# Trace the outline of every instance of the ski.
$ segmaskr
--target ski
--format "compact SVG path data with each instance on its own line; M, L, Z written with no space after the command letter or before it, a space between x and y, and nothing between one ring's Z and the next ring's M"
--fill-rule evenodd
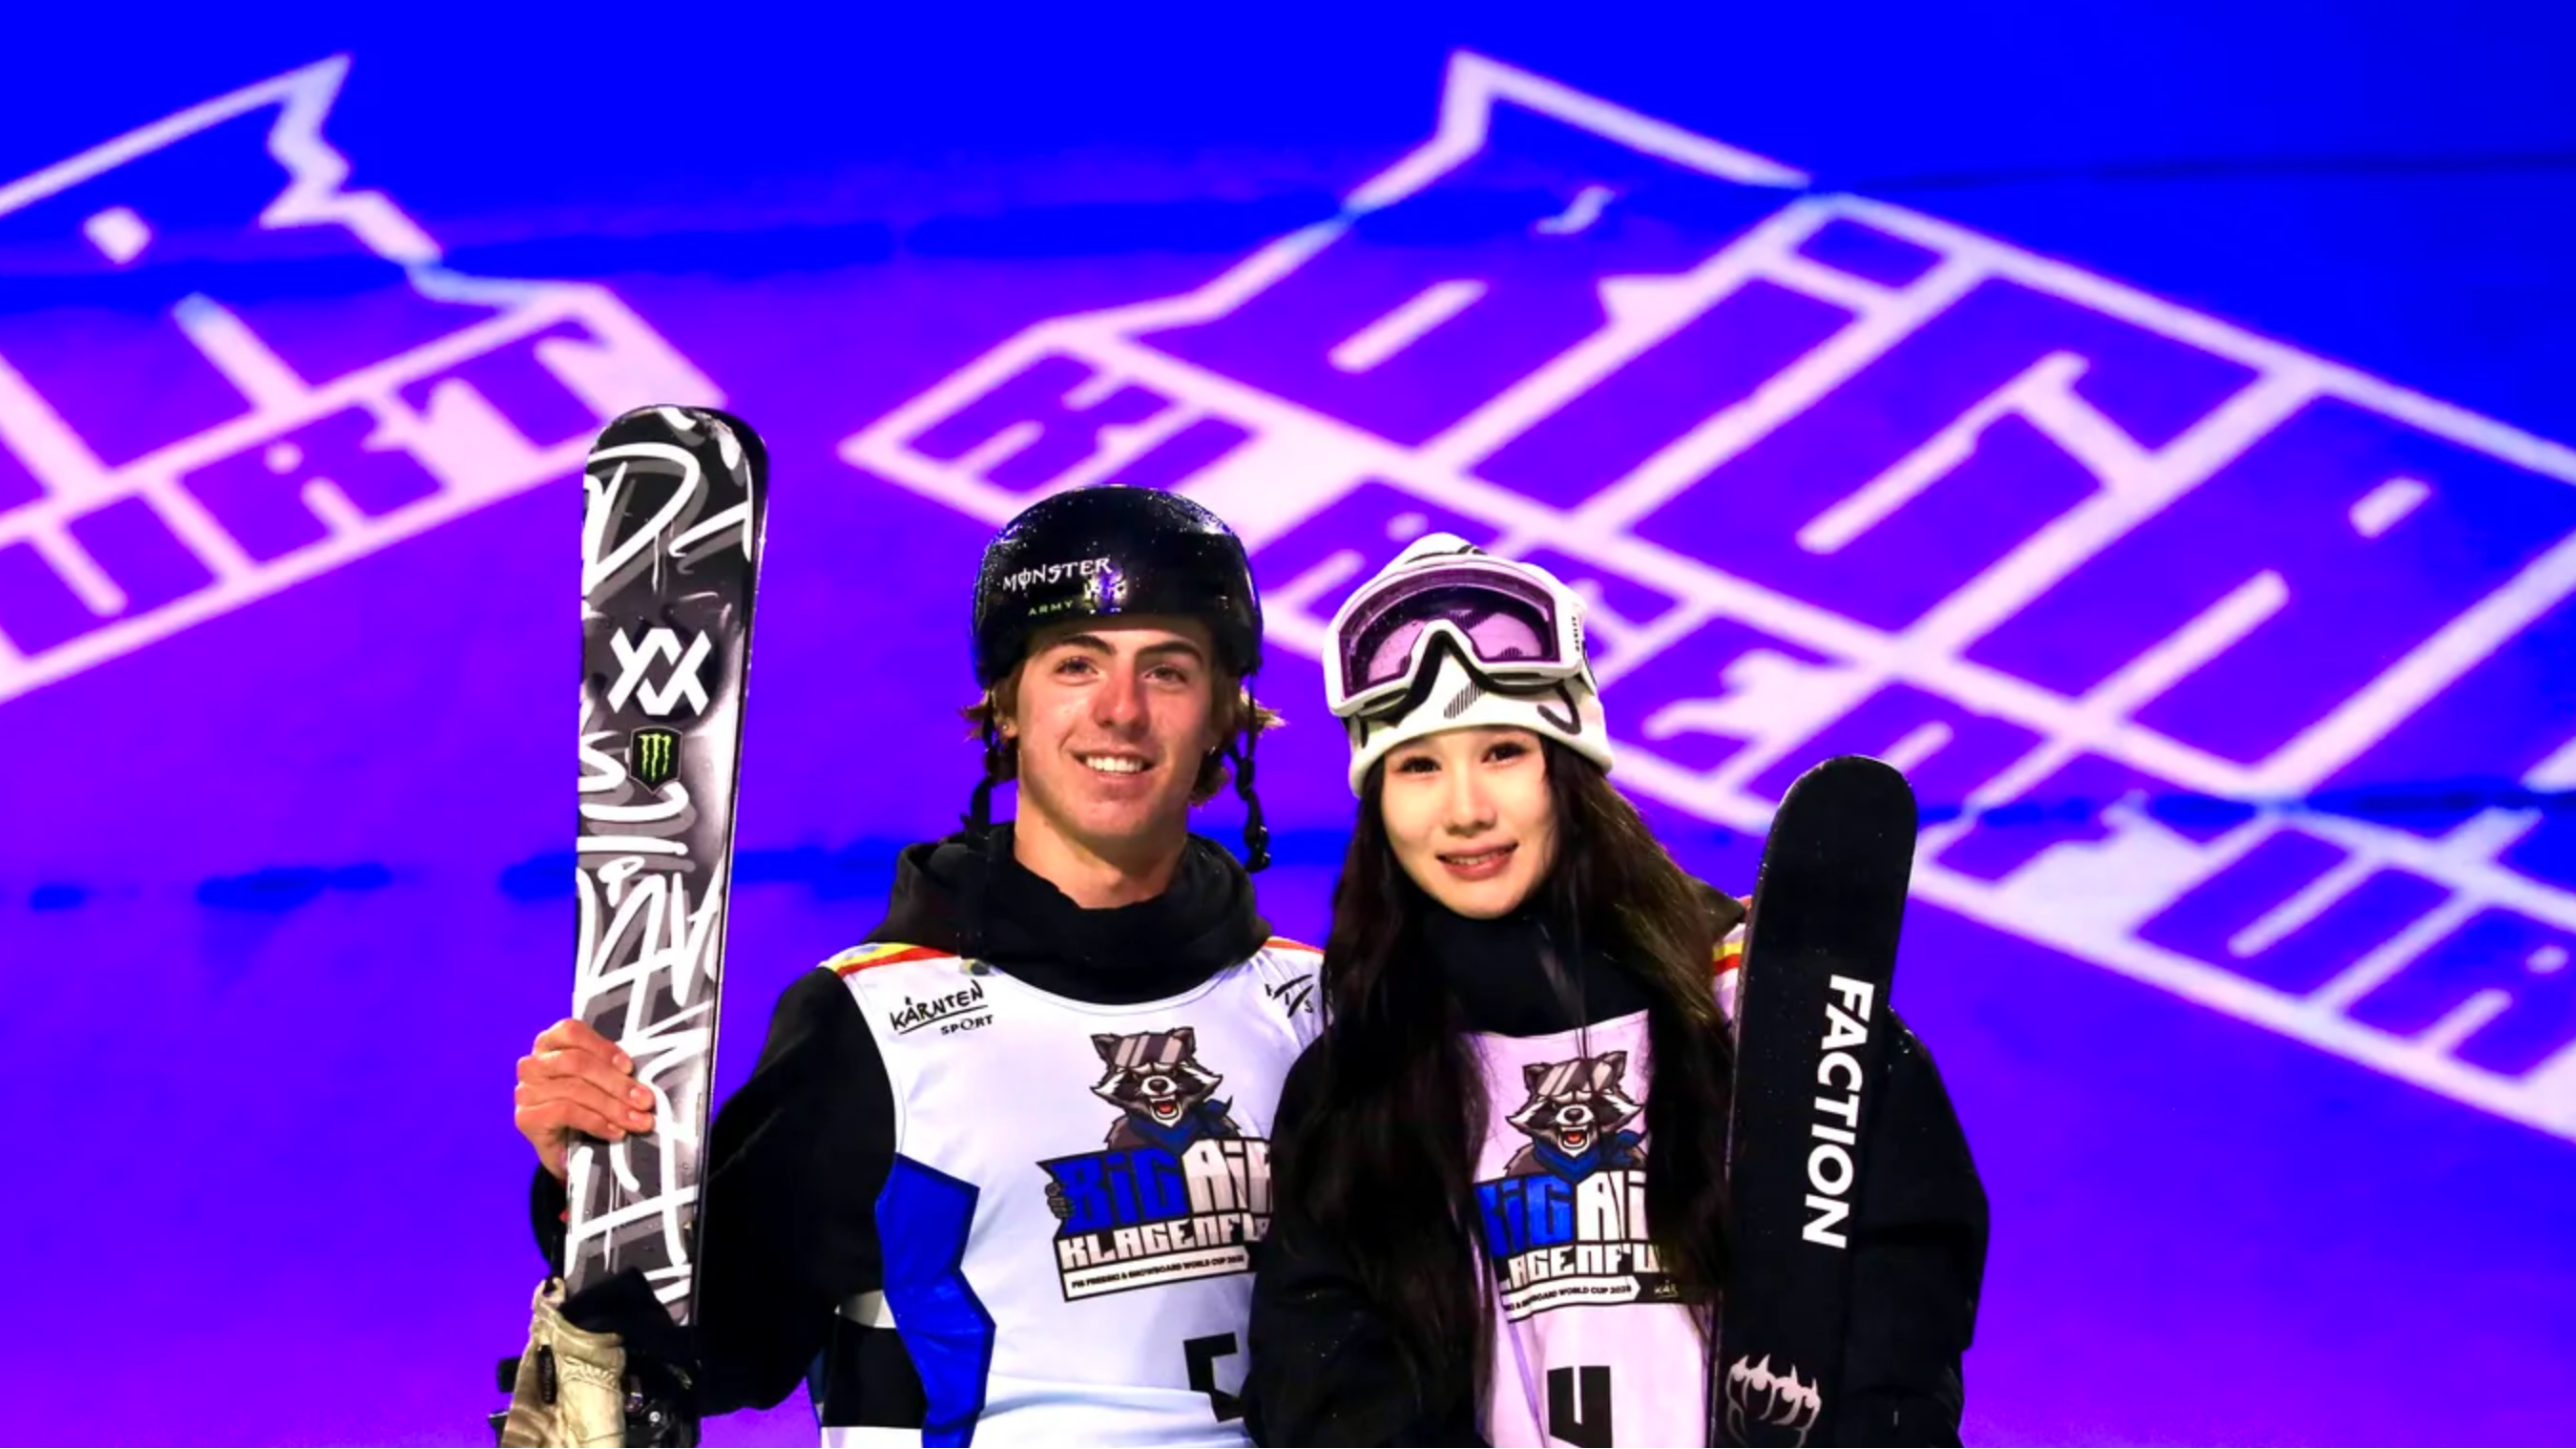
M679 1326L692 1320L696 1233L718 1019L744 699L767 468L764 445L742 421L711 410L667 406L636 409L611 422L596 441L584 469L582 703L577 854L578 951L573 1013L626 1051L654 1101L655 1131L614 1142L579 1140L570 1151L565 1266L566 1296L633 1268Z
M1738 1049L1730 1151L1731 1251L1718 1354L1723 1444L1780 1445L1838 1442L1835 1425L1859 1180L1890 1030L1889 1001L1916 840L1916 801L1900 772L1871 758L1843 755L1808 770L1788 790L1769 831L1752 905L1738 1001Z

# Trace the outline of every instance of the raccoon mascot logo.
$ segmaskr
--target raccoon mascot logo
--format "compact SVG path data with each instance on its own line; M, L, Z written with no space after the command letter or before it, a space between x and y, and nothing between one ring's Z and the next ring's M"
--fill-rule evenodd
M1267 1232L1271 1208L1267 1141L1245 1135L1217 1093L1225 1078L1199 1060L1195 1030L1185 1025L1158 1031L1092 1037L1103 1071L1089 1090L1117 1112L1098 1149L1044 1162L1046 1204L1060 1225L1053 1243L1064 1293L1068 1300L1250 1270L1249 1247Z
M1160 1147L1177 1154L1200 1138L1234 1138L1242 1134L1228 1114L1229 1104L1213 1098L1223 1078L1197 1062L1195 1030L1185 1025L1170 1031L1123 1036L1095 1035L1092 1039L1106 1070L1091 1091L1123 1113L1105 1137L1109 1148Z
M1642 1106L1623 1091L1622 1083L1628 1054L1615 1050L1600 1057L1527 1065L1523 1075L1529 1100L1506 1120L1533 1139L1507 1162L1505 1172L1516 1177L1546 1171L1574 1183L1598 1170L1638 1166L1640 1134L1623 1129L1642 1114Z
M1650 1242L1646 1220L1643 1134L1635 1128L1644 1106L1624 1089L1628 1052L1613 1051L1597 1056L1527 1064L1522 1073L1527 1100L1505 1120L1530 1139L1506 1160L1501 1177L1477 1183L1485 1247L1496 1274L1504 1315L1515 1322L1566 1304L1670 1301L1678 1291Z

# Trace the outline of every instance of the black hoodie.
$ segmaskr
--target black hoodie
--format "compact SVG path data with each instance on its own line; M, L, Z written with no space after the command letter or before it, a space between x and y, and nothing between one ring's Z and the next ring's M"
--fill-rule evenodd
M1965 1139L1932 1058L1900 1019L1890 1045L1888 1084L1859 1189L1838 1435L1847 1443L1956 1444L1963 1401L1962 1358L1972 1337L1987 1244L1987 1202ZM1268 1444L1460 1444L1477 1442L1479 1415L1470 1383L1423 1386L1408 1371L1349 1258L1308 1219L1295 1193L1279 1195L1255 1289L1248 1392L1254 1438ZM1647 1006L1646 990L1623 968L1595 951L1560 972L1538 914L1528 909L1492 922L1471 920L1432 906L1421 937L1427 964L1441 973L1467 1030L1530 1037L1607 1021ZM1284 1085L1273 1136L1285 1140L1315 1107L1316 1068L1333 1039L1328 1035L1308 1048ZM1708 893L1721 932L1742 918L1741 906Z
M714 1117L704 1203L696 1327L681 1337L631 1275L600 1284L566 1305L566 1315L585 1329L617 1331L643 1353L693 1367L693 1411L702 1416L779 1403L811 1372L824 1424L918 1427L924 1405L917 1376L897 1334L841 1318L840 1304L883 1287L874 1209L893 1159L896 1120L890 1085L873 1036L840 977L821 968L804 975L780 997L758 1066ZM1009 826L999 827L981 848L957 836L904 851L885 920L865 938L969 954L1053 994L1099 1004L1129 1004L1180 994L1255 953L1269 936L1245 872L1220 846L1192 836L1170 887L1157 898L1123 907L1086 911L1013 859ZM564 1187L541 1168L532 1193L532 1221L550 1264L561 1270Z

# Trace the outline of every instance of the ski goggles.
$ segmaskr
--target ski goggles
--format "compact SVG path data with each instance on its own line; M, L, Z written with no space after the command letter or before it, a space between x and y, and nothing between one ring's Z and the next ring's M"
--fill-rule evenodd
M1563 586L1524 566L1484 556L1450 556L1387 576L1354 594L1335 615L1325 665L1328 700L1334 716L1347 719L1370 713L1405 696L1433 661L1435 642L1446 640L1472 669L1505 688L1547 684L1581 675L1587 671L1581 636L1579 599Z

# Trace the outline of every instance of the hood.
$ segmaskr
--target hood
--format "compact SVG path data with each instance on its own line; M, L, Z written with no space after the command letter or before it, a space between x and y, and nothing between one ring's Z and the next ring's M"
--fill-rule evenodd
M1254 954L1269 937L1269 927L1258 911L1249 876L1230 854L1205 837L1190 836L1169 889L1151 900L1099 910L1084 909L1015 860L1010 825L1002 824L980 845L962 834L909 847L901 856L887 915L867 940L923 946L976 958L1054 994L1098 1004L1130 1004L1178 994Z

